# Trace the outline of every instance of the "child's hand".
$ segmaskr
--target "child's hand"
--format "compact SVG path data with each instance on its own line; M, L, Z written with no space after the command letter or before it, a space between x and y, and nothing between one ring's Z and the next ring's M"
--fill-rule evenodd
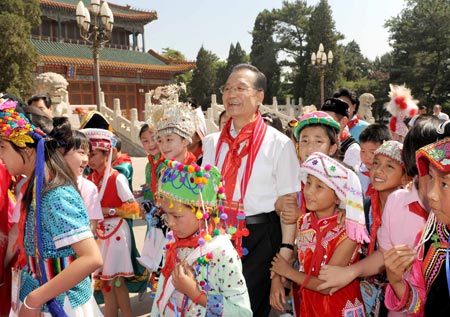
M385 265L388 279L391 285L395 287L395 284L403 284L403 273L409 270L415 259L415 253L413 249L406 245L398 245L387 251L384 254Z
M300 208L298 205L298 193L291 193L279 197L275 204L275 209L279 215L283 224L291 224L296 223L297 219L300 217L301 213Z
M176 265L172 273L172 283L177 291L181 292L191 298L195 297L194 295L198 293L199 288L191 267L189 267L185 261L181 263Z
M271 263L272 264L271 271L281 276L288 278L288 272L293 269L292 263L290 263L285 259L278 252L275 257L273 259Z
M318 278L321 280L326 281L317 287L318 291L324 290L331 287L329 294L332 295L337 291L347 285L351 282L357 277L353 273L351 267L345 267L329 265L324 265L321 269Z
M280 276L276 274L274 274L271 281L270 300L270 304L273 308L278 310L280 311L284 311L284 305L286 302L285 290Z

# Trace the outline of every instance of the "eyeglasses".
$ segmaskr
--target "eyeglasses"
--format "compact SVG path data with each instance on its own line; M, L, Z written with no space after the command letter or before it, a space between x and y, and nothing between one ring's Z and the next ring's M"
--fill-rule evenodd
M261 90L256 88L244 86L231 87L229 86L223 86L218 90L222 93L220 94L228 94L232 92L233 91L238 94L241 94L249 90L255 90L259 91Z

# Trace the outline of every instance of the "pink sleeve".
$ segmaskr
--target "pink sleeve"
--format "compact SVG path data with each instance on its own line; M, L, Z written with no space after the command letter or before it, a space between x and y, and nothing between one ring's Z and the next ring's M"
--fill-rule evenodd
M423 316L424 312L424 307L426 299L426 292L425 283L422 270L422 260L416 259L411 269L409 280L403 279L406 288L402 298L400 300L396 295L390 284L389 283L386 289L385 300L385 305L389 310L398 311L413 316Z
M390 236L391 236L391 229L392 231L391 225L395 225L395 222L391 220L391 216L395 210L397 205L390 195L387 200L384 209L382 216L382 222L377 234L377 240L378 246L384 250L388 250L393 247ZM397 211L398 213L398 206Z

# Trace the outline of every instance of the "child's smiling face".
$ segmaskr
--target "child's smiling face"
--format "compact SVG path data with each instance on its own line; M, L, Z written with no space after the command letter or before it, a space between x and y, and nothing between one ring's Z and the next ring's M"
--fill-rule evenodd
M403 167L395 160L384 155L378 154L374 156L372 167L370 171L370 177L371 183L374 189L378 191L388 191L396 189L403 184L406 178L405 172Z

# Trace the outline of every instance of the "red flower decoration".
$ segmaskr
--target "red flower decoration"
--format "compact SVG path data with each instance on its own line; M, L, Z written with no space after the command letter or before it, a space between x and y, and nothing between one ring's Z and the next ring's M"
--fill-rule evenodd
M391 131L395 132L396 131L396 127L397 119L396 117L392 117L390 120L389 124Z

